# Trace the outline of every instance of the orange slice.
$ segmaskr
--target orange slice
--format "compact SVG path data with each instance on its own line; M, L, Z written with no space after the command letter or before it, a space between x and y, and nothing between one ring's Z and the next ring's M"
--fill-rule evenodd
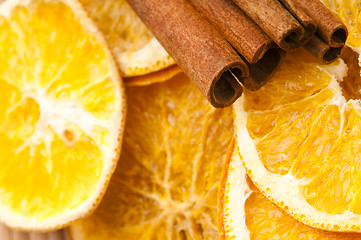
M355 233L339 233L324 231L312 228L297 221L290 216L281 209L266 198L253 184L246 174L246 171L237 152L231 150L223 172L224 176L220 189L219 200L220 204L219 213L220 239L235 240L281 240L296 240L300 239L315 240L354 240L361 239L361 234Z
M346 99L339 84L347 74L347 65L341 60L330 66L324 66L317 64L305 51L301 50L291 55L288 55L281 69L269 83L257 92L246 91L240 100L234 105L237 142L238 147L248 173L255 184L266 196L290 214L300 221L316 228L338 231L361 231L361 196L359 190L361 186L360 164L361 110L359 100Z
M123 148L118 166L103 200L93 215L77 222L69 228L73 239L93 240L104 239L110 240L123 239L161 240L170 239L218 239L217 222L217 194L224 157L233 134L231 109L216 109L210 106L208 102L195 86L183 74L179 74L171 80L142 87L127 87L128 110Z
M0 5L0 86L2 90L0 101L0 220L12 227L29 230L46 230L58 228L90 213L97 205L105 191L106 186L118 160L123 129L125 105L123 87L114 61L104 39L88 18L78 2L73 0L8 0Z
M127 77L142 75L160 70L174 64L173 60L163 48L134 12L128 4L126 0L80 0L80 1L88 12L104 35L118 63L122 76Z

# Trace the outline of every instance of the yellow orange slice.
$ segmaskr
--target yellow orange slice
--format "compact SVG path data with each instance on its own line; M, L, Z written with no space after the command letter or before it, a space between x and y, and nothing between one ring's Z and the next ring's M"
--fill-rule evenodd
M0 220L15 228L38 230L45 230L58 228L80 217L88 215L97 205L105 190L108 181L115 167L119 154L123 129L125 105L123 87L115 64L103 38L88 18L78 2L73 0L8 0L0 5L0 87L2 91L0 98Z
M234 105L237 146L244 161L247 172L255 184L266 196L299 221L317 228L338 231L361 231L361 197L360 193L361 181L360 168L361 110L359 100L346 99L339 84L348 73L346 64L341 60L331 66L324 66L317 64L305 51L301 50L287 56L285 63L270 82L257 92L245 91L241 99Z
M80 1L88 12L104 35L118 63L122 76L128 77L141 75L161 70L162 69L174 64L173 60L137 16L125 0L80 0Z
M297 240L301 239L314 240L354 240L361 239L361 234L355 233L339 233L324 231L312 228L299 222L290 216L281 209L266 198L252 183L246 174L246 171L236 150L228 156L229 158L225 165L224 176L221 186L219 198L220 206L219 213L220 239L235 240Z
M76 240L121 239L163 240L168 239L218 239L217 224L217 195L221 169L227 149L233 134L231 109L214 109L194 85L181 73L171 80L142 87L127 87L128 111L124 142L122 152L118 166L103 200L93 215L77 222L69 228L72 238Z

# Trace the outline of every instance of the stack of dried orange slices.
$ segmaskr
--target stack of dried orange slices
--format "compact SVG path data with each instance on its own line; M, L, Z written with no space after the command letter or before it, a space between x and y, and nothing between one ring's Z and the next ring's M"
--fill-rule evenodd
M105 197L97 211L90 217L77 222L71 229L72 237L100 239L125 236L136 239L217 238L217 192L224 155L233 135L231 109L214 109L179 69L159 45L134 15L124 1L108 1L100 6L97 1L55 0L7 0L0 5L0 25L2 29L0 49L2 60L0 83L3 89L0 137L2 149L0 153L0 220L8 226L18 229L47 231L65 226L92 213L102 199L118 159L121 146L125 117L125 94L120 75L133 78L126 79L128 99L127 124L122 155ZM14 239L49 239L62 237L60 232L46 235L9 232L0 227L1 240ZM106 26L102 24L108 16L105 11L119 9L110 15L119 25ZM143 29L139 34L129 31L135 28Z
M133 61L139 54L147 64L147 69L140 68L136 60L132 63L128 62L133 69L121 69L124 75L133 74L133 77L126 79L128 109L123 148L119 163L106 194L98 209L89 217L78 221L70 227L69 232L72 239L108 239L217 239L217 196L220 173L227 148L233 135L231 109L213 109L198 90L175 65L154 73L151 62L171 64L168 58L159 62L154 56L154 48L152 55L148 55L149 46L142 47L132 42L136 39L143 40L150 36L141 33L142 39L137 35L132 36L128 35L136 25L140 25L148 33L136 17L134 22L127 19L133 19L134 15L125 1L109 1L105 4L94 1L81 1L99 25L109 17L109 9L115 14L110 17L127 22L118 25L100 27L109 40L114 33L112 29L117 28L117 36L121 30L125 37L113 43L120 46L124 41L134 45L128 52L120 54L113 50L120 66L126 57ZM134 76L142 73L149 70L153 71L147 75ZM125 9L123 13L113 11L118 8ZM152 45L156 42L152 37L148 44ZM130 52L134 48L137 52ZM125 13L125 16L118 16Z
M360 24L361 1L346 1L338 0L324 3L335 11L349 28L350 34L342 59L330 66L319 65L307 52L300 50L286 57L284 64L271 81L257 92L245 91L243 95L234 105L235 144L228 157L219 197L219 222L221 239L361 239L361 136L360 69L358 60L361 51Z
M73 224L70 229L71 236L73 240L126 239L218 239L217 222L217 194L221 171L227 149L233 135L231 109L214 109L194 85L182 73L167 81L140 87L127 87L128 110L123 147L119 163L103 200L94 214Z
M335 11L349 28L350 33L343 59L329 66L319 65L307 52L300 50L289 55L281 68L270 82L257 92L245 91L241 99L234 104L233 117L236 138L230 149L221 179L220 175L227 149L233 136L232 109L214 109L176 66L173 61L123 0L6 0L0 7L0 85L2 89L0 117L0 220L9 226L20 229L46 231L68 225L75 221L68 230L72 240L157 239L257 239L361 239L361 163L360 137L361 133L361 116L360 99L361 80L358 60L361 49L360 1L332 0L325 1L326 6ZM62 236L59 232L55 235L21 234L11 234L13 239L50 239ZM125 113L125 94L128 102L127 117ZM217 194L219 190L219 201L217 218ZM124 88L120 76L126 77ZM122 151L116 168L121 146Z

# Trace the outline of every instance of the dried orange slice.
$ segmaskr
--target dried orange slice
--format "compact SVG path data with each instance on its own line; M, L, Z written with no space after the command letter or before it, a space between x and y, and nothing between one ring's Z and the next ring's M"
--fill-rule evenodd
M361 177L358 173L360 159L358 154L360 143L358 139L361 116L359 100L361 96L359 90L361 85L360 70L358 60L361 49L360 32L360 1L329 0L324 2L330 9L336 12L349 29L348 45L343 54L343 60L329 67L318 65L305 53L300 51L293 56L289 56L281 70L275 77L270 84L257 93L246 92L241 100L235 104L235 121L239 151L250 177L265 195L279 206L298 220L316 228L337 231L354 231L361 232L361 214L359 189L361 185Z
M319 65L303 49L287 56L284 64L271 81L257 92L245 91L243 97L234 104L236 136L239 153L244 161L247 172L254 183L266 196L298 220L316 228L338 231L356 231L361 232L361 195L359 190L361 186L361 140L361 106L359 100L346 99L339 82L347 78L347 65L341 60L330 66Z
M325 5L335 11L349 28L350 36L342 60L331 66L318 65L309 55L301 50L291 56L287 57L286 62L270 83L256 93L245 92L243 97L235 105L235 122L238 148L248 173L255 184L267 197L298 220L313 227L328 230L361 232L361 195L359 191L361 180L359 173L361 159L359 154L361 129L360 88L361 84L359 60L360 49L360 1L326 0Z
M173 60L163 48L134 12L125 0L105 0L101 1L97 0L80 0L80 1L88 12L104 35L118 63L122 76L127 77L142 75L160 70L174 64Z
M357 233L337 233L315 229L301 223L294 219L277 206L267 199L253 184L246 174L246 171L237 152L231 150L228 160L225 164L224 175L220 189L219 200L220 205L219 212L220 239L235 240L249 240L253 239L262 240L278 239L297 240L301 239L314 240L318 239L333 240L352 240L361 239L361 234Z
M0 86L2 90L0 98L0 220L12 227L29 230L47 230L61 227L78 218L88 215L98 204L118 160L123 129L125 104L124 97L124 89L114 61L104 39L87 17L80 4L73 0L8 0L0 5Z
M168 239L218 239L217 222L217 195L221 169L228 146L233 135L231 109L216 109L210 106L208 102L195 86L182 73L171 79L171 80L142 87L127 87L128 110L123 148L118 166L103 200L97 210L91 216L77 222L69 228L73 239L93 240L102 239L112 240L121 239L163 240Z

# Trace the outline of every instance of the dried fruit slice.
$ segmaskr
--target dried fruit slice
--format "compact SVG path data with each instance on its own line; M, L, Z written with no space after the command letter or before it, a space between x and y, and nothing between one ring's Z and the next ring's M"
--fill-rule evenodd
M361 234L357 233L339 233L324 231L312 228L299 222L290 216L281 209L266 198L252 183L246 174L246 171L237 152L231 150L223 172L223 177L220 189L219 200L220 205L219 212L219 228L220 239L235 240L249 240L253 239L262 240L296 240L301 239L314 240L318 240L322 239L327 240L354 240L361 239Z
M103 38L88 18L78 2L73 0L9 0L0 5L0 87L2 91L0 99L0 219L9 226L22 229L45 230L58 228L80 217L86 216L94 209L105 191L106 186L118 160L123 129L125 104L124 97L124 89L118 74L116 66Z
M93 215L77 222L69 228L73 239L93 240L104 239L110 240L127 239L158 240L173 239L217 239L217 195L221 169L228 146L233 135L231 109L213 109L195 86L183 74L179 74L171 80L142 87L127 87L127 93L128 109L123 148L118 166L103 200Z
M142 75L160 70L174 64L173 60L137 16L125 0L105 0L101 1L97 0L80 0L80 1L103 33L118 63L122 76L127 77Z
M300 221L316 228L338 231L361 231L361 195L359 190L361 186L361 141L361 110L359 100L349 100L345 98L339 83L348 72L347 67L341 60L336 64L329 66L318 65L305 51L301 50L287 57L284 64L269 84L256 92L245 91L244 95L235 105L235 123L238 149L243 158L247 172L257 187L270 199L291 215Z

